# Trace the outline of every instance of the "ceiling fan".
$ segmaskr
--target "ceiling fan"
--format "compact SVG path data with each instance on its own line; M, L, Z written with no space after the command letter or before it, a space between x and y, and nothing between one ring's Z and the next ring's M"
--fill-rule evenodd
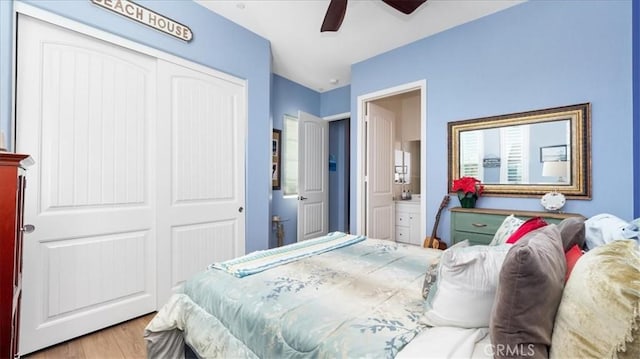
M321 27L321 32L333 32L338 31L345 16L347 4L347 0L331 0L330 2ZM382 0L384 3L405 14L410 14L414 11L427 0Z

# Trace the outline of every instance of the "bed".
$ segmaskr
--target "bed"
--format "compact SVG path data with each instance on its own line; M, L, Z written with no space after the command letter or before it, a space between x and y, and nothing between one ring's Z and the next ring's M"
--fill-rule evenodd
M635 288L623 302L605 303L619 288L603 291L602 284L608 285L613 280L588 269L603 266L603 261L618 271L625 267L631 277L640 276L637 244L626 243L625 258L613 260L608 257L590 264L584 259L572 270L582 273L573 281L576 288L552 295L545 291L543 299L536 302L546 310L537 313L528 303L525 312L535 314L536 320L547 315L552 316L539 326L532 324L531 314L521 328L490 328L489 321L495 319L500 293L498 282L503 280L500 267L513 252L509 247L468 246L440 251L336 232L324 237L271 250L258 252L227 262L214 264L185 283L182 292L172 296L145 329L149 358L183 358L186 352L201 358L438 358L446 357L479 358L501 357L500 346L490 340L492 335L514 345L518 354L545 357L555 353L549 351L556 312L570 323L555 323L554 339L563 343L555 357L585 356L587 352L565 350L580 347L574 343L584 341L584 337L573 337L587 324L570 322L577 311L584 309L586 318L597 310L586 305L577 309L575 303L592 283L605 298L594 307L603 312L593 318L597 322L607 318L618 321L624 318L627 322L617 331L608 329L602 333L588 333L586 337L605 338L600 348L612 348L612 353L640 352L640 341L637 328L640 323L640 281L630 281ZM554 237L564 262L559 228L550 224L535 241L528 238L510 246L529 246L528 242L545 244ZM425 294L424 289L433 270L437 273L437 288ZM511 286L507 289L533 298L527 291L541 291L534 286L523 289ZM532 337L526 338L528 327L534 330ZM563 263L561 275L563 283L566 269ZM602 330L602 325L595 325L593 331ZM502 302L499 312L507 312ZM461 285L458 280L474 283ZM567 307L559 304L561 296ZM538 335L546 327L546 335ZM521 310L509 308L508 313ZM586 268L578 269L583 261ZM600 357L605 354L590 352Z
M210 268L185 283L183 293L174 295L147 327L147 339L150 343L149 357L179 357L183 349L181 337L197 355L203 357L393 357L427 326L419 321L424 306L420 290L428 263L436 260L440 254L438 250L418 248L392 242L336 233L330 235L355 239L354 243L275 266L240 278L218 268ZM264 257L275 253L265 250Z

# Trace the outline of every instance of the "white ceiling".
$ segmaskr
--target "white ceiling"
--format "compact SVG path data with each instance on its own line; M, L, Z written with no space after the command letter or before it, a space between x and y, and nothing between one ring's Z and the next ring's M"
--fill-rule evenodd
M349 84L351 65L374 56L461 24L504 9L522 2L522 0L429 0L410 15L404 15L381 1L371 0L350 0L342 26L338 32L320 32L320 28L330 0L194 0L203 6L271 41L274 73L319 92L323 92ZM338 83L331 83L333 78Z

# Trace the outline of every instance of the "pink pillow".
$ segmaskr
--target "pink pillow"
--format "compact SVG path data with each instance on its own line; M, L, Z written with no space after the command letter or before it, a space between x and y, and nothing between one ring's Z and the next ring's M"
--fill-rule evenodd
M578 260L583 254L582 251L578 245L574 245L574 246L570 248L566 253L565 251L565 256L567 268L565 278L565 284L568 280L571 272Z
M540 217L533 217L526 221L507 239L506 243L511 244L515 243L526 234L536 229L543 227L547 225L546 221Z

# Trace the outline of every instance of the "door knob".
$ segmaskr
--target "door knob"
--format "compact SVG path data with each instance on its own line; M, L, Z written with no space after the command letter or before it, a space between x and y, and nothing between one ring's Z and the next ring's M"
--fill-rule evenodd
M35 226L31 224L26 224L20 229L25 233L30 233L34 231L35 230Z
M242 213L243 211L243 207L239 207L238 209L239 213Z
M300 196L297 198L300 200L306 200L307 198L308 197Z

